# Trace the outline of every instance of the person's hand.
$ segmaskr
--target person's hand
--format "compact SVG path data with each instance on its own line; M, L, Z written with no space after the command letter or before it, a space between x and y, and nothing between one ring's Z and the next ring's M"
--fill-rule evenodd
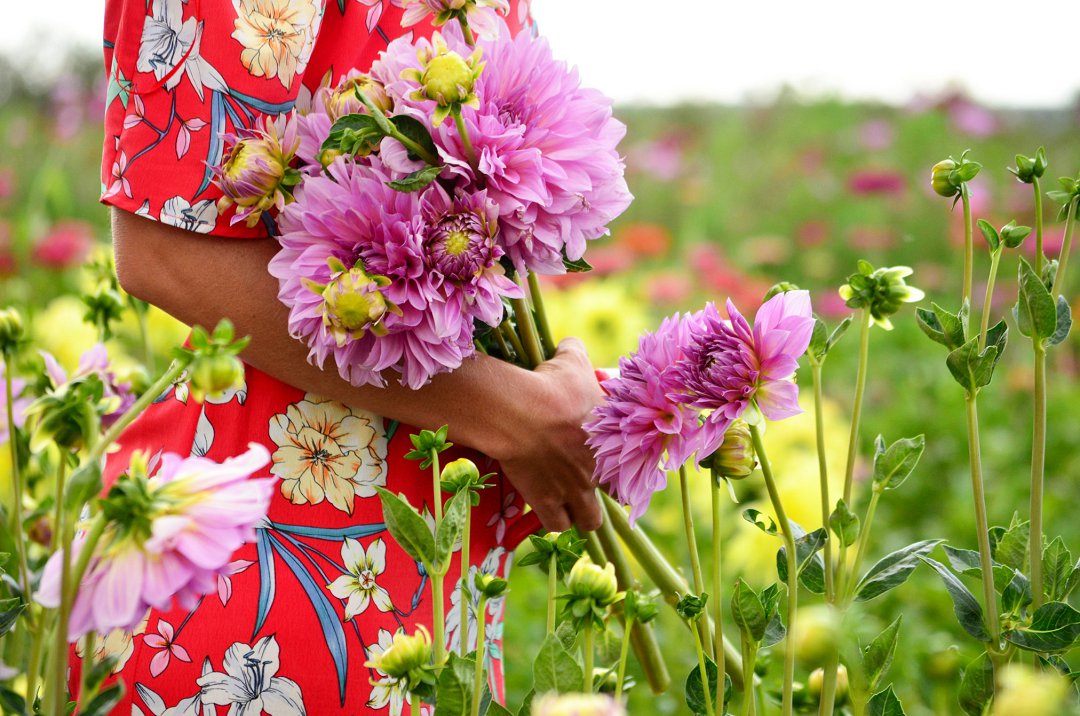
M587 436L581 425L590 418L592 409L602 400L603 394L582 342L572 338L560 342L554 357L539 366L534 372L536 393L533 404L527 406L526 419L514 428L515 440L499 455L492 455L500 461L505 475L531 506L547 531L563 532L573 526L584 531L596 530L603 520L592 480L594 458L591 449L584 444Z

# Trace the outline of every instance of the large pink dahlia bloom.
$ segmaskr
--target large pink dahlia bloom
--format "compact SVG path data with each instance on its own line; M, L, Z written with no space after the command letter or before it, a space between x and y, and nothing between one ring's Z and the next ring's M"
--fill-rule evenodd
M635 520L645 512L653 494L667 487L666 470L676 470L702 447L702 434L697 410L669 396L670 373L672 366L682 359L693 334L700 330L700 314L682 316L676 314L664 320L655 333L645 333L640 340L638 351L621 359L619 376L601 383L607 395L602 404L593 411L595 417L584 426L589 435L587 444L594 449L596 458L595 479L623 503L631 506L631 520Z
M220 463L201 457L183 458L173 453L164 454L154 475L130 475L120 478L104 501L104 513L109 521L92 555L72 609L68 638L73 642L90 631L105 634L116 628L133 629L150 608L167 609L175 600L185 609L193 608L198 598L217 589L219 575L229 575L233 552L254 537L254 529L266 516L277 478L250 478L271 460L268 450L253 442L245 453ZM54 608L60 605L60 577L62 553L57 552L47 562L36 599L44 606ZM76 561L85 541L85 534L74 542L71 554Z
M725 430L754 405L769 420L779 420L801 413L798 401L798 389L793 379L800 358L808 347L814 324L809 293L805 291L792 291L776 295L759 308L752 327L729 299L727 306L728 320L724 320L714 304L707 305L693 331L688 349L670 374L669 392L673 400L708 413L704 423L704 444L698 456L707 457L722 445Z
M624 163L616 148L625 133L625 126L612 117L611 100L598 91L581 87L577 71L554 59L547 41L521 32L513 39L502 21L495 40L477 42L486 65L473 90L480 101L480 109L462 108L463 120L475 150L478 171L472 170L454 122L445 122L432 131L441 156L458 180L472 186L482 185L499 209L500 241L516 266L548 274L564 273L563 256L575 261L583 256L587 242L608 233L607 225L627 208L632 199L624 179ZM392 43L371 73L385 85L397 112L411 106L429 116L435 103L410 97L418 85L401 77L402 69L418 69L417 48L430 49L429 41L400 39ZM443 36L449 48L465 57L472 52L456 26L447 26Z

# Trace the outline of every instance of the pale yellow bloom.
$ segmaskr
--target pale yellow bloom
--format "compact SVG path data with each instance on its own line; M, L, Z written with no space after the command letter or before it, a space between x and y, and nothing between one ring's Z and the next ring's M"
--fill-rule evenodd
M617 366L619 357L636 350L639 337L644 331L653 329L652 321L639 295L630 292L621 281L586 280L566 290L545 290L544 297L552 332L556 340L571 336L579 337L586 345L591 360L596 368L613 368Z
M374 487L385 485L387 442L381 418L365 411L349 408L340 403L309 394L301 401L289 406L284 414L277 414L270 419L269 436L279 446L272 456L272 473L282 479L281 493L295 504L317 504L328 501L338 509L351 514L355 497L370 497L376 495Z
M1066 695L1070 689L1067 680L1059 674L1050 670L1044 671L1036 671L1027 665L1011 664L1006 666L1001 677L1001 690L995 697L991 712L992 716L1056 716L1066 712L1063 708Z
M146 616L133 631L127 631L120 629L115 629L103 638L99 635L93 635L94 641L93 658L95 662L101 662L108 658L118 658L111 671L112 674L116 674L123 670L134 652L134 637L141 635L146 631L149 615L148 611ZM76 643L76 654L81 658L85 658L88 637L84 637Z
M303 71L309 58L322 13L313 0L234 0L237 12L233 36L244 48L241 53L241 61L251 74L258 77L277 78L284 88L290 88L296 74Z

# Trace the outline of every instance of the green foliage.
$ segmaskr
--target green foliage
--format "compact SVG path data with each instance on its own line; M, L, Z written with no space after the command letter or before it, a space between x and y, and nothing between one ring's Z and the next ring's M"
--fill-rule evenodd
M1006 633L1005 637L1008 641L1025 650L1043 653L1058 653L1069 650L1080 635L1080 612L1064 602L1048 602L1039 607L1034 613L1030 626Z
M869 569L859 582L855 590L856 600L861 602L871 600L904 583L919 564L919 559L934 549L942 540L922 540L895 551L884 557Z
M533 665L534 693L541 694L550 692L567 693L579 690L583 681L582 667L567 650L555 635L549 635L542 644Z
M920 559L936 571L941 578L949 595L953 601L955 615L961 627L969 634L979 641L988 642L991 638L986 626L983 611L978 601L966 586L944 565L930 558L920 555Z
M994 685L993 664L988 654L984 652L967 665L963 672L958 695L958 700L962 710L969 716L983 716L994 695Z
M905 712L898 697L895 694L891 685L884 690L874 694L869 701L867 705L867 713L871 716L905 716Z
M862 661L863 673L869 691L876 690L882 678L891 665L896 651L900 626L903 616L900 615L883 631L874 638L862 651Z
M879 435L875 442L875 449L873 479L875 486L885 490L895 489L901 485L913 471L920 459L925 448L925 438L922 434L913 438L906 438L896 441L886 448L883 438Z
M396 495L381 487L376 488L382 503L384 521L388 531L394 539L406 552L412 558L422 563L430 572L434 571L437 555L435 539L427 522L408 502L404 495Z
M836 506L829 518L829 528L837 537L844 546L851 546L857 540L860 530L860 518L848 509L844 499L839 499Z
M706 697L702 687L702 679L700 666L695 666L688 676L684 686L684 693L685 703L692 713L700 716L707 713L706 706ZM709 703L715 707L713 701L716 693L718 673L716 663L706 655L705 664L708 680L708 695ZM730 698L731 692L730 678L725 673L725 687L724 700L726 704Z

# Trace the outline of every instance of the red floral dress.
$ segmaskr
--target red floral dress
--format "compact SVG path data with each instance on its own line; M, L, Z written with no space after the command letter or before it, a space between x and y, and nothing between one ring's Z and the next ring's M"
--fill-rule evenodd
M189 399L185 383L168 390L121 438L121 451L109 457L106 479L115 479L135 449L203 455L220 460L239 453L256 440L273 453L268 471L281 480L257 541L238 550L216 593L204 597L194 610L151 611L134 633L115 632L95 642L95 656L117 656L116 674L128 692L114 713L151 716L230 714L285 716L402 712L408 700L402 684L363 664L388 646L396 630L432 623L430 592L424 568L406 555L385 531L376 486L403 493L431 514L432 475L405 458L414 429L363 410L301 391L248 366L244 388L201 404ZM304 103L322 82L336 83L351 68L366 69L391 39L401 35L402 0L106 0L105 59L110 76L102 173L102 200L107 204L191 231L235 238L267 236L269 226L230 225L218 212L209 167L222 159L223 135ZM470 570L506 575L512 549L538 525L508 482L499 477L474 512ZM448 579L445 628L449 647L457 650L463 635L475 649L478 595L468 589L468 623L460 624L460 590ZM483 649L491 669L493 691L501 693L501 601L485 609L488 637ZM513 2L508 21L514 31L528 24L527 2ZM445 459L468 456L487 472L499 470L486 456L455 448ZM431 26L418 25L412 31L431 33Z

